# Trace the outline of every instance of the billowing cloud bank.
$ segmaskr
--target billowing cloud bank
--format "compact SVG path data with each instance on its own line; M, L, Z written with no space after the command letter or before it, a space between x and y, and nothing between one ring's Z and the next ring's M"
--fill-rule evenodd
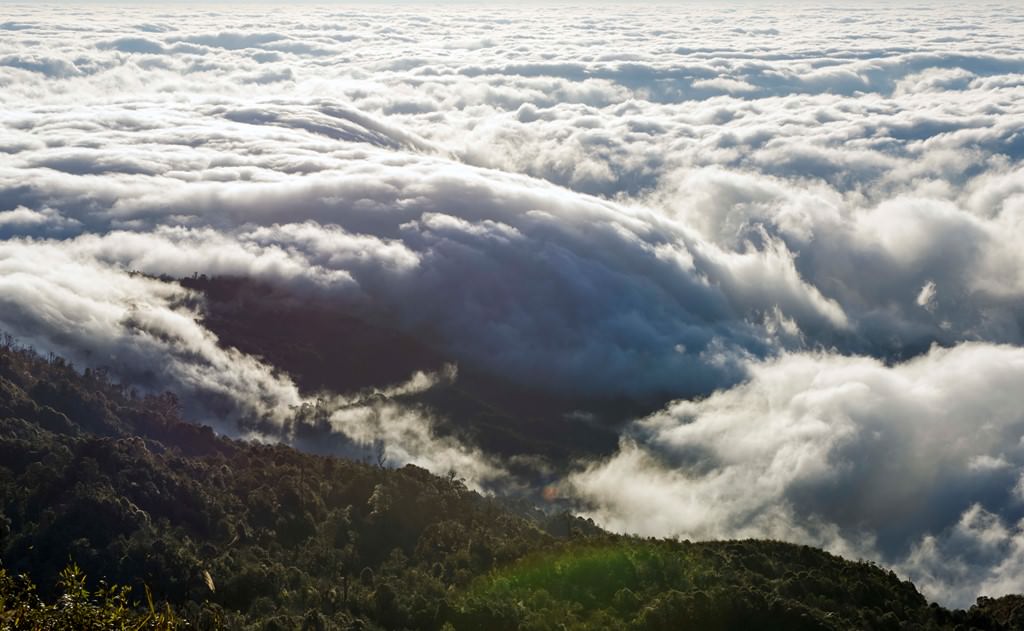
M229 275L255 278L430 341L443 356L525 386L574 397L614 396L669 406L627 427L618 453L578 467L562 486L611 528L690 537L771 536L810 542L892 563L948 603L1018 589L1024 579L1021 358L1024 319L1024 14L1017 5L912 7L895 4L855 10L828 5L578 9L260 8L19 7L0 11L0 326L34 345L183 396L193 416L231 432L238 419L300 441L294 418L310 395L260 359L223 347L201 323L201 298L156 276ZM502 478L504 465L476 448L434 433L431 412L402 405L387 394L369 398L327 397L315 420L362 446L383 441L388 459L462 470L476 485ZM410 381L426 388L444 375Z
M818 354L789 355L751 366L750 381L697 402L679 402L635 425L615 456L574 475L570 481L576 493L592 502L595 517L617 529L648 534L672 533L696 538L763 536L810 541L852 556L883 557L915 577L925 577L934 596L961 602L980 592L1018 591L1024 555L1024 535L1018 522L1024 515L1024 422L1017 385L1024 379L1024 348L968 343L949 349L936 348L916 359L888 368L876 359Z

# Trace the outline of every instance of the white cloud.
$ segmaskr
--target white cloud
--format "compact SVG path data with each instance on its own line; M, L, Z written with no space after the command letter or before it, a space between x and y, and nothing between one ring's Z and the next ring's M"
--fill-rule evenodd
M932 281L927 281L922 287L916 298L916 303L923 308L929 311L933 311L935 309L935 305L937 290L936 284Z
M1024 351L1018 347L966 344L950 349L935 348L915 360L889 367L875 359L797 354L750 366L751 381L699 401L681 401L635 424L615 456L574 473L567 481L570 491L590 504L594 518L617 529L649 535L675 535L693 538L760 536L802 541L880 559L901 568L933 594L963 606L984 590L1002 589L1010 583L1001 556L972 556L965 550L963 577L942 572L941 561L958 549L948 532L952 529L988 550L1010 546L1011 531L1004 521L1021 517L1014 489L1024 460L1020 443L1024 430L1020 395L1012 385L1024 376ZM932 545L945 549L936 565L924 573L920 556Z
M215 337L196 322L195 300L179 286L128 274L69 252L56 243L45 244L8 241L0 243L0 328L17 334L23 341L70 358L81 366L107 366L112 373L142 386L159 389L169 387L182 394L189 412L216 423L221 430L235 431L229 420L263 418L280 423L287 417L289 406L299 403L299 393L290 380L275 375L271 368L233 350L219 348ZM225 417L211 416L211 409L220 411Z
M72 28L64 8L32 5L0 29L0 325L34 343L186 395L197 415L286 420L304 399L290 379L254 358L221 347L200 321L201 301L179 287L130 273L244 275L394 326L465 365L564 396L623 396L661 404L673 397L701 395L631 426L617 454L571 478L608 527L708 537L762 535L810 541L852 554L876 554L920 578L937 597L961 603L974 590L1000 592L1020 576L1020 446L1014 394L1024 306L1024 30L1019 5L937 6L913 12L895 2L850 14L797 5L767 12L757 7L608 7L598 15L559 7L516 8L282 7L269 22L262 8L224 5L197 14L176 8L78 6ZM482 487L502 477L502 465L468 444L437 434L431 412L388 403L336 403L331 423L356 443L384 439L389 457L464 471Z

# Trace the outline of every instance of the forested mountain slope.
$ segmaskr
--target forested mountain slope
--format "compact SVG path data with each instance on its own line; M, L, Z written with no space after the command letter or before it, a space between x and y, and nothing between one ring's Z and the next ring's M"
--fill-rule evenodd
M397 469L302 453L288 447L231 441L181 419L173 395L142 396L93 369L81 373L58 357L43 357L7 338L0 346L0 560L7 575L27 574L38 584L43 600L54 599L59 574L71 561L81 567L92 587L101 579L133 587L130 599L142 603L146 587L192 627L274 629L683 629L1019 629L1024 622L1021 597L983 600L969 611L949 611L926 602L913 585L872 564L848 561L812 548L767 541L698 543L646 540L607 534L588 522L567 515L517 509L469 490L454 476L440 478L412 465ZM0 628L20 628L12 620L11 581L0 580Z

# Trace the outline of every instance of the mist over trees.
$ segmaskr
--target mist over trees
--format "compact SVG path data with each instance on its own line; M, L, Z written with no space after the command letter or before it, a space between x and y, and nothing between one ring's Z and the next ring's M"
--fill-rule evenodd
M458 3L388 2L20 3L0 2L0 333L0 386L0 628L325 629L1024 629L1024 50L1024 3L775 1Z
M132 628L265 629L673 629L688 625L703 629L999 629L1019 628L1024 610L1021 598L983 599L968 611L950 611L926 602L912 584L871 563L848 561L808 547L765 541L697 543L616 536L568 513L548 512L472 492L454 474L440 477L412 465L392 470L382 462L357 462L302 453L290 447L229 440L181 419L179 402L172 394L140 394L133 386L113 382L104 370L78 370L57 355L42 356L7 335L0 345L0 619L3 628L107 628L124 623Z

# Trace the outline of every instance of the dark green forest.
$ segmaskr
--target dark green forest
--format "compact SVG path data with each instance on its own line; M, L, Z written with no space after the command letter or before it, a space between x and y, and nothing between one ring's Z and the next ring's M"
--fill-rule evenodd
M413 465L397 469L299 452L289 447L232 441L182 419L178 400L172 394L142 395L99 370L79 370L57 356L42 356L7 336L0 344L0 629L553 629L1024 629L1024 598L980 599L972 609L951 611L927 602L914 586L875 564L846 560L812 548L769 541L686 542L617 536L564 512L552 514L471 491L454 475L439 477Z

